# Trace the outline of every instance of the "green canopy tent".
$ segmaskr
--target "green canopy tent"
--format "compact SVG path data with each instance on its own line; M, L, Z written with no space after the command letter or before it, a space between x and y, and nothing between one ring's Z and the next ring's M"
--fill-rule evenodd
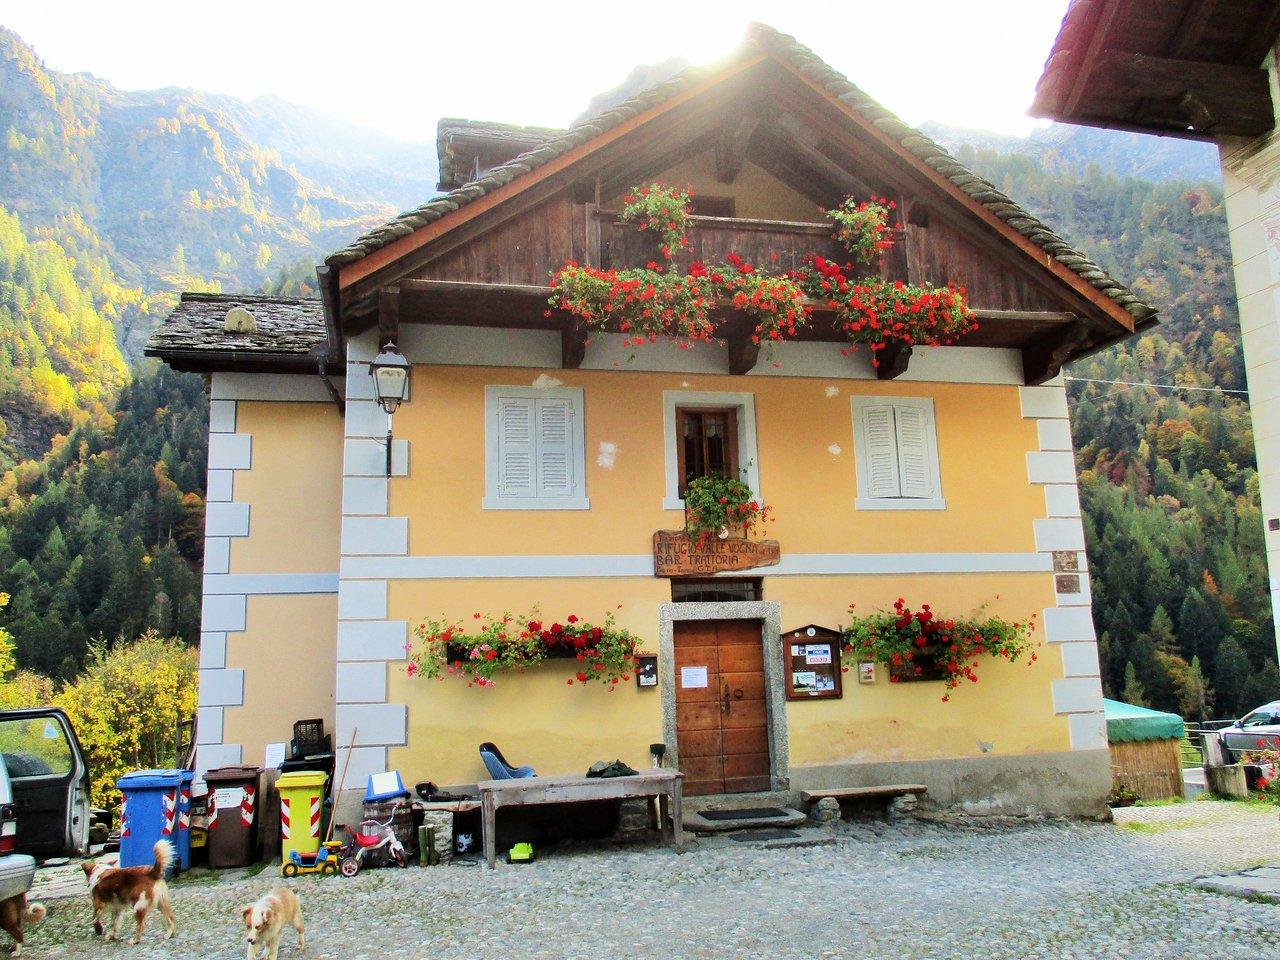
M1104 710L1109 742L1114 743L1150 741L1155 740L1181 740L1185 732L1185 725L1181 716L1104 698Z
M1129 789L1145 800L1165 799L1184 795L1179 744L1185 732L1185 724L1180 716L1104 698L1104 714L1110 746L1113 786Z

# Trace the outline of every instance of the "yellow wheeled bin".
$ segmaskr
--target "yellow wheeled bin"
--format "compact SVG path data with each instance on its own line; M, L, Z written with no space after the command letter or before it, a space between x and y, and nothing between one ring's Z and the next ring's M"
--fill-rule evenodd
M308 771L293 771L281 775L275 783L281 799L281 816L282 862L289 862L292 852L313 858L321 843L322 817L327 776L324 772Z

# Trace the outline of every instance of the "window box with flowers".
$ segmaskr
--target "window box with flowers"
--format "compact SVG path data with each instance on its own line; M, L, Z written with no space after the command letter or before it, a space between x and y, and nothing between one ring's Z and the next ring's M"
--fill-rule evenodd
M983 616L981 609L967 619L944 618L936 615L929 604L923 604L918 611L910 609L900 597L890 610L879 610L868 615L854 615L843 631L842 655L851 661L872 661L886 664L891 682L942 681L946 690L941 699L946 702L963 681L978 682L977 670L983 656L995 657L1014 662L1024 659L1030 664L1038 660L1034 638L1035 614L1026 620L1011 622L998 617Z
M536 608L522 616L473 614L471 623L441 619L424 619L414 630L414 640L405 645L409 662L406 668L407 675L441 679L452 675L467 681L468 686L493 686L499 673L522 672L547 660L572 660L577 664L566 684L599 682L611 690L629 679L634 668L639 639L617 625L611 611L598 626L570 614L561 621L546 621Z

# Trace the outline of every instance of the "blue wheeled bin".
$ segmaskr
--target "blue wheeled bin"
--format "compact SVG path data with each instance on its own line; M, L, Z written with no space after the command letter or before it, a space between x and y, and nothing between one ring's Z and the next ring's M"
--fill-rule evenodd
M174 871L180 871L190 865L189 795L192 773L183 769L134 771L123 776L115 783L123 795L121 814L120 865L125 867L148 865L154 862L154 846L160 840L168 840L173 844L176 852ZM185 792L187 796L185 812L183 796Z

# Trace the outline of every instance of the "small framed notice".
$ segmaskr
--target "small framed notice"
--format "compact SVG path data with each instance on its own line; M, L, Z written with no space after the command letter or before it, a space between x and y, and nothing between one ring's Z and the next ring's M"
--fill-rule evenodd
M649 689L658 687L657 656L650 654L639 654L636 658L635 674L637 686L642 689Z
M787 698L793 700L842 698L842 691L840 655L841 633L831 629L811 624L785 632L782 636Z
M685 689L704 688L708 687L708 666L683 666L680 672L680 686Z

